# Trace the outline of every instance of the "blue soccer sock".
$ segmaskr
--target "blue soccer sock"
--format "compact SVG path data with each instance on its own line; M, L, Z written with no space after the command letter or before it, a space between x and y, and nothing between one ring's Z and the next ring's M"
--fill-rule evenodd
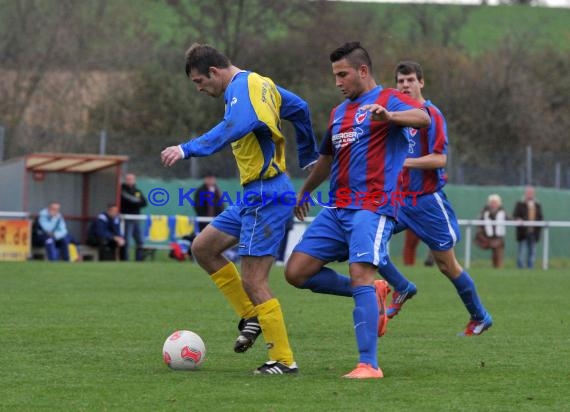
M481 320L485 317L486 311L481 302L480 301L474 282L467 272L463 271L456 279L451 280L456 288L459 295L471 317L474 320Z
M380 274L394 289L396 291L400 293L404 293L410 283L396 267L392 262L389 257L386 257L386 262L383 266L382 264L377 268Z
M378 321L379 316L377 300L374 287L372 286L358 286L353 289L353 297L355 302L355 306L353 313L354 328L360 357L359 362L369 364L378 369L377 352L377 343L378 339L377 335Z
M329 294L349 297L353 295L353 290L351 284L350 277L342 275L327 267L324 267L309 279L302 285L300 287L304 289L309 289L313 292L318 293Z

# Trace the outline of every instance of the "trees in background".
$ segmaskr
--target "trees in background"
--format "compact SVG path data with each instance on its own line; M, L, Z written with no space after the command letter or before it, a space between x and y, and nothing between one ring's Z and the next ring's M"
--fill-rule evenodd
M0 0L0 123L9 130L6 153L11 156L34 150L84 151L90 145L84 137L89 128L88 108L100 102L108 107L112 105L112 90L125 85L126 73L146 62L145 43L149 35L144 31L140 13L136 9L125 3L96 0L85 2L73 0Z
M452 140L452 178L458 164L471 171L473 183L505 183L505 169L516 170L522 166L525 145L532 145L536 153L569 153L567 134L570 110L569 52L541 39L546 22L529 24L503 36L496 44L476 49L468 45L476 7L360 4L324 1L210 0L146 0L117 2L106 0L83 2L71 0L0 0L0 124L8 128L7 157L38 150L63 151L98 151L98 133L105 128L109 137L107 152L131 155L130 167L139 174L186 177L207 169L223 176L234 175L236 170L229 149L211 159L191 161L187 167L160 169L158 155L163 147L198 135L212 127L224 111L221 102L196 92L184 74L184 51L193 41L208 42L223 50L236 65L263 73L308 100L319 137L324 133L330 109L342 99L335 87L328 58L330 51L345 41L360 40L371 52L377 79L385 86L393 86L393 68L399 59L417 59L426 69L426 95L445 111ZM298 175L293 138L288 148L291 172ZM286 127L287 136L293 131Z

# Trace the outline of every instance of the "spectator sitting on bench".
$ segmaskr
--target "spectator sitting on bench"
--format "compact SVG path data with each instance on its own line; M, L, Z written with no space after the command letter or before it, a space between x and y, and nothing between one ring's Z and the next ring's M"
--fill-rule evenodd
M90 225L88 236L88 245L98 247L99 251L99 260L117 260L119 248L125 245L125 240L121 233L120 224L120 219L118 207L115 203L110 203L107 207L106 211L98 215L97 219Z
M33 223L32 236L32 243L34 247L45 247L46 252L46 256L49 261L55 261L60 259L64 261L70 261L69 248L69 244L73 242L69 234L63 217L60 212L61 204L52 200L48 206L40 211L38 217Z

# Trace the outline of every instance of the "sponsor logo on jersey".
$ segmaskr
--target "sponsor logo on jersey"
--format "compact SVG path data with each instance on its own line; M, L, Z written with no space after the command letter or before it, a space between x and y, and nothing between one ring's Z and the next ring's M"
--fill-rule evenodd
M360 137L365 133L361 128L357 127L351 129L348 131L335 134L332 137L332 143L336 150L347 146L353 143L358 142Z

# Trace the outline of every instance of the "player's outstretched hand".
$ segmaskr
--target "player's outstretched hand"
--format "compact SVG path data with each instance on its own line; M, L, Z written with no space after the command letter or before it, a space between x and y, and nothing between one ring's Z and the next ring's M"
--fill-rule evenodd
M362 106L362 110L366 110L372 113L372 119L376 121L390 121L391 119L391 113L384 107L378 104L368 104L370 105L366 105Z
M304 198L302 191L298 196L296 205L294 209L294 213L295 217L301 221L304 221L305 216L308 216L310 204Z
M182 154L178 146L171 146L164 149L161 153L161 161L164 167L170 167L174 165L177 161L182 159Z

